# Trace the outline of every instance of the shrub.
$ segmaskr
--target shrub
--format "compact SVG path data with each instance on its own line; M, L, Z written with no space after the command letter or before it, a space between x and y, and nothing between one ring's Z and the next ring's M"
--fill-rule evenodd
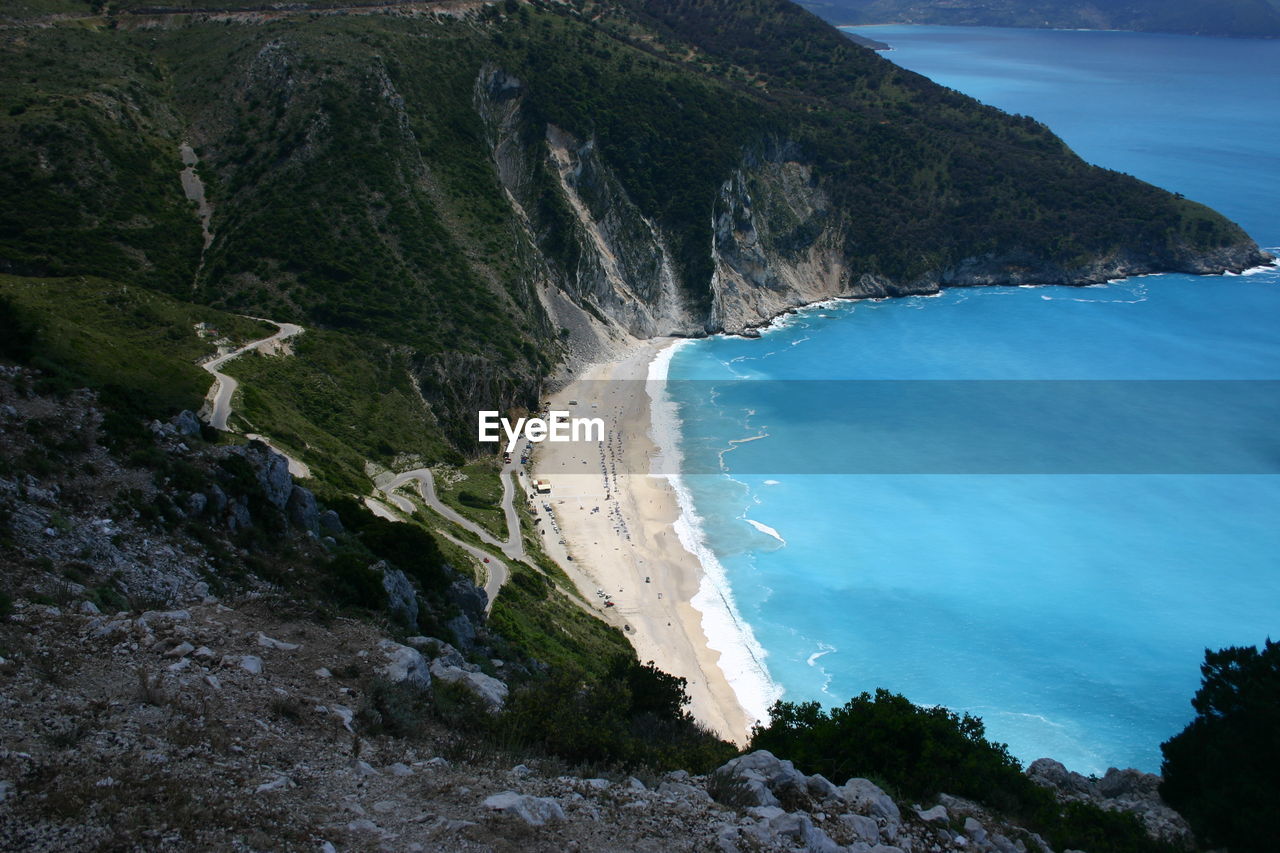
M1168 850L1168 846L1151 840L1133 814L1109 812L1089 803L1059 804L1053 794L1027 777L1004 745L987 741L982 719L939 707L920 707L901 696L882 689L853 698L846 705L824 712L816 702L774 704L769 726L755 728L749 749L765 749L792 760L804 773L820 773L838 783L854 776L873 777L903 797L925 801L943 792L974 799L1006 814L1044 836L1054 849L1085 849L1095 853L1113 853Z
M367 558L355 552L341 552L324 569L330 580L328 588L330 599L340 605L379 610L386 606L387 596L379 573L371 569Z
M1280 780L1275 769L1280 759L1280 644L1267 639L1263 648L1232 647L1213 652L1206 649L1201 686L1192 701L1197 717L1179 734L1163 744L1162 784L1159 791L1168 803L1184 815L1205 845L1228 847L1234 853L1280 850L1280 824L1274 819L1276 802L1280 797Z
M409 737L420 733L424 719L430 708L428 693L405 684L395 684L382 679L376 679L366 686L364 701L357 714L357 719L362 730L373 735L384 734L399 737Z
M34 325L19 311L19 307L8 296L0 296L0 356L22 363L28 363L35 350L37 337Z
M548 678L525 686L512 694L504 711L490 726L499 741L552 755L576 764L618 765L630 768L686 769L692 772L708 772L733 757L735 749L698 725L683 709L688 702L684 681L657 670L652 664L640 665L634 658L618 657L609 668L610 675L597 680L569 667L556 668Z
M987 742L983 722L970 714L958 715L943 707L918 707L904 697L882 689L873 696L864 692L843 706L824 713L816 702L797 703L777 702L771 710L770 725L753 731L751 749L764 749L789 758L808 773L819 772L838 783L854 776L878 775L907 797L925 799L943 792L974 798L1004 810L1035 808L1043 803L1041 790L1026 778L1005 745Z
M490 501L469 491L463 490L458 493L457 497L459 501L466 506L479 509L495 509L494 504Z

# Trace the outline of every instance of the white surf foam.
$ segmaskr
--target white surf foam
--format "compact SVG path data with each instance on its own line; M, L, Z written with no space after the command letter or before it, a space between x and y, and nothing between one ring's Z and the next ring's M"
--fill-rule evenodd
M679 342L663 350L649 365L647 386L651 401L650 437L661 450L651 473L667 479L676 495L681 512L673 526L683 547L699 560L704 572L697 592L690 603L702 614L702 627L708 639L708 647L720 654L719 665L751 723L768 721L768 709L782 694L782 689L770 678L765 662L766 654L737 608L724 567L707 545L702 520L694 509L692 497L680 474L681 461L678 408L665 392L665 381L673 355L685 342Z
M759 531L775 539L784 545L786 544L786 540L773 528L769 526L749 518L742 519Z
M1249 276L1270 272L1275 273L1280 267L1280 256L1276 259L1269 263L1250 268L1243 271L1238 275ZM1276 248L1268 248L1265 250L1274 254L1280 253L1280 249Z
M819 650L809 655L806 661L807 665L813 667L817 666L817 661L823 657L837 651L836 647L824 643L818 642Z

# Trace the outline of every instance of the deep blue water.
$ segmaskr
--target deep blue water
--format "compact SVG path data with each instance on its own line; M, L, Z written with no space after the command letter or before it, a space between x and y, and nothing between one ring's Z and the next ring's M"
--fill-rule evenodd
M1268 271L1242 277L1151 276L1092 288L999 288L951 290L938 297L835 304L804 311L757 340L718 338L684 344L671 359L670 378L714 381L670 384L679 409L686 468L723 464L726 473L683 478L702 536L764 655L766 674L787 699L815 699L831 706L877 686L984 717L989 734L1026 762L1047 754L1086 774L1115 766L1159 770L1159 744L1187 724L1204 648L1258 643L1280 631L1280 441L1275 438L1280 374L1280 274ZM894 46L887 58L996 106L1043 120L1089 161L1130 173L1213 206L1243 225L1264 247L1280 245L1280 218L1273 201L1280 183L1280 43L1139 34L878 26L867 33ZM1041 446L1018 449L998 474L974 474L924 450L959 453L980 442L978 429L1044 437ZM949 398L966 411L976 388L1014 389L996 427L957 426L935 410ZM750 705L766 705L772 688L746 667L729 674ZM870 405L896 386L941 395L925 403ZM796 380L827 380L840 417L816 417L814 385ZM1152 474L1116 474L1133 447L1153 451ZM832 458L841 474L812 475L794 459ZM1157 428L1178 409L1192 416L1192 432ZM725 619L712 617L713 644L734 643ZM1206 397L1161 397L1165 388L1189 388ZM838 450L845 445L871 450L851 462ZM1097 464L1058 452L1072 442ZM1047 387L1062 406L1037 405ZM1037 474L1042 459L1069 461Z

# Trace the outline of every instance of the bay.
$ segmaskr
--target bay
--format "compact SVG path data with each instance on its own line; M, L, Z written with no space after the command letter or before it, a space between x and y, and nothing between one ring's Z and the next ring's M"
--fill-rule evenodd
M1117 766L1159 771L1159 744L1187 724L1204 649L1257 643L1280 634L1280 493L1272 382L1280 377L1280 274L1271 270L1241 277L1150 276L1093 288L958 288L933 297L816 306L780 323L758 340L712 338L680 346L668 366L687 469L723 472L684 476L687 516L723 569L728 594L764 652L768 683L737 685L754 702L774 695L832 705L879 687L984 717L989 735L1026 762L1047 754L1086 774ZM1264 246L1280 244L1280 220L1272 200L1280 182L1279 43L1142 34L927 27L877 27L858 30L894 46L887 58L995 106L1043 120L1088 161L1126 172L1209 204L1240 223ZM896 410L863 420L821 421L805 401L818 380L855 403L891 383L929 383L951 394L1013 380L1030 388L1053 381L1052 394L1079 393L1081 423L1105 396L1107 420L1079 433L1106 459L1111 437L1135 428L1165 466L1143 475L1064 466L1047 475L1016 459L998 475L922 468L920 448L948 441L967 446L945 418ZM1252 461L1227 473L1193 473L1198 441L1150 429L1151 397L1137 393L1174 379L1234 393L1228 428L1202 438L1240 445ZM842 442L872 448L877 472L798 473L794 453L829 454ZM1070 416L1012 405L1001 427L1013 434L1071 432ZM720 635L712 644L748 641Z

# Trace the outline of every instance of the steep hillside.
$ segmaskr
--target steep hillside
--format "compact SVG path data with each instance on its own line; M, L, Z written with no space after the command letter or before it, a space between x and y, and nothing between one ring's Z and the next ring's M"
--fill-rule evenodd
M472 419L479 408L535 408L548 378L637 337L748 330L787 308L825 298L931 292L943 286L1025 282L1082 284L1143 272L1240 270L1264 259L1242 230L1201 205L1081 161L1041 123L995 110L894 66L786 0L615 0L567 5L548 2L414 2L380 6L259 8L252 3L79 5L71 0L27 0L0 32L0 263L21 309L95 321L86 304L124 286L165 296L168 316L195 317L206 308L304 325L295 359L240 360L227 369L252 381L238 406L237 429L271 435L312 469L322 493L359 494L369 481L364 463L460 462L475 450ZM168 359L191 360L191 330L184 326L128 353L136 369L111 376L119 392L167 413L199 407L198 382L174 382L163 394L143 375ZM62 345L41 352L64 374L101 377L100 350Z
M1139 272L1240 270L1265 258L1240 229L1204 206L1083 162L1033 118L1006 115L893 66L785 0L538 0L268 4L255 0L19 0L0 8L0 724L0 846L17 849L384 848L825 850L984 851L1160 851L1186 839L1145 778L1095 785L1042 764L1058 792L1040 791L974 723L934 711L950 767L911 809L865 779L830 781L762 752L743 757L689 714L689 683L637 659L624 618L608 625L543 548L517 484L472 439L476 409L532 409L564 373L646 336L745 332L787 308L831 296L882 296L1009 281L1082 284ZM998 789L948 797L993 759L1020 798L1010 808ZM906 762L897 747L865 771L893 789ZM229 411L229 432L201 423L193 411Z
M566 5L511 3L412 3L339 15L300 10L244 11L251 3L211 4L232 11L170 14L144 3L111 4L105 17L76 17L57 3L28 4L69 17L3 29L0 200L0 270L27 277L93 275L159 290L179 299L327 330L304 345L388 388L404 377L425 403L427 429L470 451L464 415L483 406L532 405L555 365L601 353L622 337L745 329L790 306L830 296L928 292L940 286L1029 281L1082 283L1153 270L1216 271L1246 267L1262 258L1244 233L1211 211L1124 176L1086 165L1034 119L1002 114L885 62L790 3L654 0ZM178 179L183 167L208 202L207 240ZM371 458L390 459L395 436L359 447Z
M1105 29L1261 38L1280 38L1280 10L1273 0L1095 0L1081 3L1070 0L977 0L960 4L941 0L800 0L802 5L834 24L902 23L946 25Z
M1043 853L1086 846L1097 853L1168 853L1188 840L1185 825L1158 801L1155 777L1123 770L1089 781L1044 758L1023 775L1001 747L981 739L981 723L936 708L886 720L891 730L922 714L934 722L925 750L866 726L862 771L896 795L840 767L817 769L810 744L796 744L797 766L760 750L744 756L699 727L686 712L685 682L640 663L622 635L570 604L561 580L525 570L505 588L488 616L485 593L459 572L458 552L425 532L422 515L391 524L342 499L327 508L290 477L284 459L261 445L229 445L187 412L168 422L153 421L126 444L105 428L102 399L38 371L0 364L0 846L5 850L234 849L311 850L702 850L866 852L879 843L907 853ZM899 775L924 755L938 767L926 792ZM808 738L791 718L758 739Z

